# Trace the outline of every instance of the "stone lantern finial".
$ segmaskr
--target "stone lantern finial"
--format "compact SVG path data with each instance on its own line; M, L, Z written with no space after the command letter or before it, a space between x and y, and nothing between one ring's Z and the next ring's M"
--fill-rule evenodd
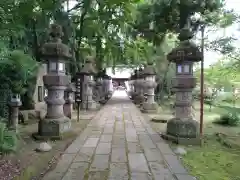
M50 27L50 30L49 35L54 39L61 39L61 38L64 34L62 30L62 27L61 26L56 24L52 24Z

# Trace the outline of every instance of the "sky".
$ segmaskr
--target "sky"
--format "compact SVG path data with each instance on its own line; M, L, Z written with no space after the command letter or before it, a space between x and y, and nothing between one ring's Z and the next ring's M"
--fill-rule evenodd
M222 37L225 35L229 36L233 36L239 39L237 42L236 40L236 46L240 47L240 35L240 31L236 31L240 28L239 27L236 23L236 25L232 25L232 26L227 28L224 30L220 30L217 32L208 34L208 37L213 40L218 37ZM205 51L204 56L204 66L206 69L210 65L217 61L222 56L218 53L213 51ZM236 13L240 14L240 0L226 0L226 8L229 9L233 9ZM200 32L199 34L196 36L200 36Z
M238 39L236 42L236 46L240 47L240 31L236 31L240 28L236 23L236 25L232 25L232 26L227 28L224 30L220 30L216 32L212 33L209 33L208 36L209 40L213 40L217 38L218 37L222 37L225 35L234 37ZM221 58L221 54L218 53L213 51L206 51L205 49L204 58L204 68L208 68L211 64L215 63L217 60ZM233 9L236 13L240 14L240 0L225 0L226 2L226 9ZM129 77L131 72L129 71L122 71L120 72L116 71L114 75L112 72L110 67L107 71L107 74L111 76L120 77ZM69 5L70 10L76 3L77 2L71 1ZM197 36L198 37L200 36L200 32Z

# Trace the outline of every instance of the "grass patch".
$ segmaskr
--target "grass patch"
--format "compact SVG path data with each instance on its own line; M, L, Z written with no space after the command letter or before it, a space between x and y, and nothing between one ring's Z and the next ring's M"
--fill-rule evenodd
M190 147L186 147L188 153L182 159L184 164L189 170L191 174L195 176L200 180L240 180L239 162L240 160L240 149L227 148L220 143L215 136L211 136L206 139L206 143L201 147L196 147L194 146Z

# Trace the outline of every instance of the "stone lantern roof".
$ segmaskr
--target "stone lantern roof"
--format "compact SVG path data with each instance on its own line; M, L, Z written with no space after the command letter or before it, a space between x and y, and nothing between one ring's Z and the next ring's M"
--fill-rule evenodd
M185 61L196 62L197 62L201 61L203 56L198 47L192 42L190 40L193 36L192 32L188 29L190 28L183 28L180 33L178 37L178 38L180 41L180 42L179 46L175 48L167 55L167 59L171 62L177 63L181 63Z
M95 75L97 73L95 68L93 66L93 60L92 62L93 58L94 57L87 57L87 58L83 67L81 71L80 72L81 74L88 75Z
M50 28L50 34L49 32L50 38L50 42L48 42L43 45L41 55L42 53L42 57L48 60L50 59L48 58L56 59L60 61L62 61L70 59L71 57L68 46L62 43L61 38L63 35L62 27L61 26L56 24L52 24Z
M144 76L152 75L156 75L156 70L153 65L153 62L148 62L146 66L143 71Z

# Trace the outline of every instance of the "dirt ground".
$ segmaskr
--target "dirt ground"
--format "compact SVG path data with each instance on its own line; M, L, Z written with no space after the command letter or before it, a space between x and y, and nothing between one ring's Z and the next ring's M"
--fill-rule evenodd
M52 151L43 153L39 152L36 152L36 148L40 146L39 145L41 141L37 141L32 138L32 134L37 131L37 121L34 122L32 121L25 125L19 125L19 140L18 149L15 154L7 155L0 155L0 180L12 180L10 179L19 180L40 180L47 171L54 166L55 162L57 161L61 154L81 132L87 125L90 121L96 114L98 112L91 112L87 113L82 111L80 114L80 120L78 123L76 120L76 113L73 114L72 123L72 132L70 133L61 140L57 141L51 141L47 142L52 145Z

